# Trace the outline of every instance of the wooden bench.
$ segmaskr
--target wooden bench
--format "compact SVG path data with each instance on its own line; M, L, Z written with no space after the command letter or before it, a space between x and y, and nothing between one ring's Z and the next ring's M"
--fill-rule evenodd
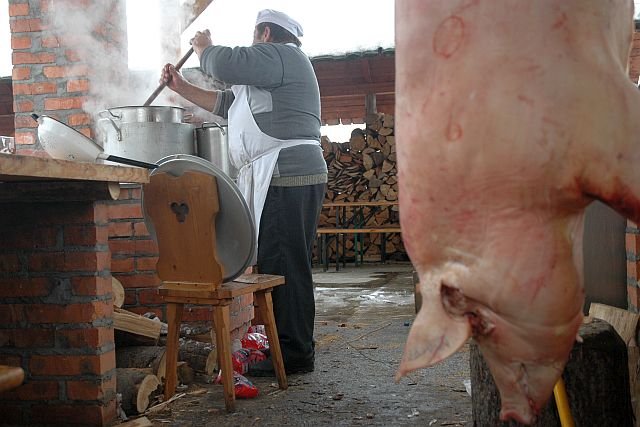
M362 228L331 228L323 227L316 230L321 239L321 260L324 267L324 271L328 271L327 241L326 235L336 235L336 271L339 271L340 259L340 254L338 241L340 236L348 234L356 235L363 234L382 234L381 253L381 261L383 264L386 260L385 240L386 234L393 233L401 233L401 228L398 226L372 228L368 227ZM344 240L343 243L343 266L345 265L344 256ZM356 265L357 263L357 254L356 256Z

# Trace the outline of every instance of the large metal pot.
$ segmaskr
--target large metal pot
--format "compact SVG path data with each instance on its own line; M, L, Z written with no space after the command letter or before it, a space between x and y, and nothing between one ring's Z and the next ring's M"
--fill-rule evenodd
M153 163L166 156L176 154L188 154L195 155L194 125L182 122L185 110L181 107L165 106L128 106L110 108L99 113L100 118L97 123L98 141L106 152L112 153L120 156L133 158Z
M238 171L231 162L229 154L228 137L227 126L213 123L203 123L201 127L196 128L196 149L198 157L206 159L223 171L226 175L235 180L237 177Z

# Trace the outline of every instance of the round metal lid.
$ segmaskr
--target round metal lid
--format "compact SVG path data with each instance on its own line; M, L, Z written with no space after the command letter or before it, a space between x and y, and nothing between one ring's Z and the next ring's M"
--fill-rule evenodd
M212 163L199 157L185 154L176 154L162 158L155 163L159 166L151 172L151 176L161 172L169 173L174 176L180 176L187 171L195 171L213 175L217 181L220 210L216 216L216 245L218 258L224 269L224 282L231 281L240 276L251 263L256 249L256 235L254 221L244 198L236 184L223 172ZM145 212L145 223L151 235L155 240L155 231Z

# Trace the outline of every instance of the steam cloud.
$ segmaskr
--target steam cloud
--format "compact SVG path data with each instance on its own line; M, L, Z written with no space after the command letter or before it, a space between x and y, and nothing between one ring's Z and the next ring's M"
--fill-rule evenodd
M48 12L52 34L58 38L61 46L73 50L81 63L88 64L89 92L83 108L97 122L99 112L109 108L124 106L141 106L159 84L160 69L152 71L130 71L128 67L126 0L102 0L91 2L90 9L81 9L66 1L52 0ZM153 7L159 8L160 26L163 35L161 40L150 39L149 43L161 43L161 61L175 63L179 59L181 27L191 20L194 0L153 0L147 2ZM158 97L152 105L170 105L183 106L191 113L205 121L209 121L216 116L197 107L166 89ZM193 70L189 73L189 80L197 79L196 84L212 85L199 70ZM73 66L73 60L65 58L62 65ZM142 28L147 27L147 22L132 23Z

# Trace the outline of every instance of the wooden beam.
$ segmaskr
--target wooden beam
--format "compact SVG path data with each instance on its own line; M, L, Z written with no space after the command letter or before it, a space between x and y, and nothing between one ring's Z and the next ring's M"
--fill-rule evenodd
M213 0L193 0L191 7L191 13L185 13L184 21L182 23L180 29L180 33L184 32L207 7L211 4Z
M373 115L377 113L376 100L376 94L374 93L368 93L365 98L365 110L367 115Z
M321 97L336 96L334 97L349 96L371 93L379 94L393 94L395 91L395 82L391 81L386 81L386 82L362 84L359 85L355 84L346 84L326 86L319 83Z
M55 181L17 182L5 182L0 185L0 203L15 202L26 202L30 203L35 202L81 201L102 200L117 200L120 194L120 184L112 182L88 181Z
M360 62L363 77L365 82L370 83L372 82L371 72L371 68L367 59L361 59Z

